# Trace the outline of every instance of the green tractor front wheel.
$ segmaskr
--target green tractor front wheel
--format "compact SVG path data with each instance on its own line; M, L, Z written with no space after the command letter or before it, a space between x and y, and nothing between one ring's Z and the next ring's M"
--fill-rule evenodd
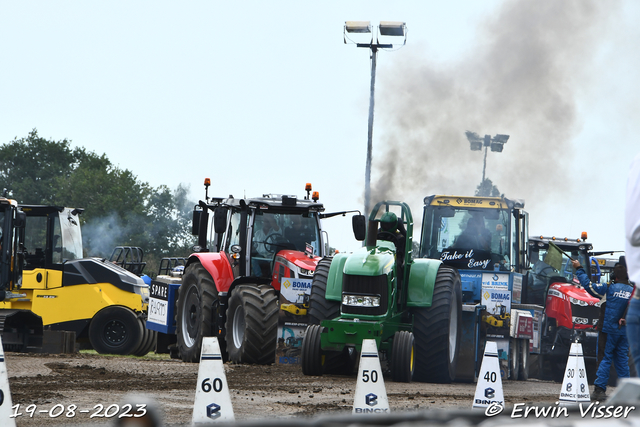
M323 373L323 357L321 349L321 335L322 327L319 325L308 325L302 344L301 353L301 360L302 370L304 375L321 376Z
M399 331L395 333L392 346L390 365L392 380L396 382L411 382L414 371L414 337L412 333L407 331Z
M356 350L352 347L345 346L342 351L323 351L321 345L321 335L324 327L317 325L309 325L306 330L301 349L301 360L302 370L304 375L320 376L324 374L344 374L348 375L353 373L358 363L358 356Z

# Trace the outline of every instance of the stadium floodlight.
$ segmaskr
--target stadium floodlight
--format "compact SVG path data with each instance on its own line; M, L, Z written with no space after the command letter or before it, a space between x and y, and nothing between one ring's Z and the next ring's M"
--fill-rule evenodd
M381 21L378 26L377 34L372 34L370 43L363 43L357 42L347 37L347 33L362 33L360 34L372 33L372 27L370 21L346 21L344 27L343 35L345 44L347 44L347 40L359 47L371 49L371 75L369 113L367 153L365 175L365 182L364 213L368 216L370 203L370 183L372 151L373 118L375 82L377 58L377 53L379 49L392 49L395 45L387 43L379 43L378 36L396 36L405 37L402 46L406 43L406 23L395 21Z
M502 143L507 143L509 136L510 135L498 134L493 137L493 139L494 141Z
M492 152L502 152L505 144L506 144L510 136L505 134L496 134L493 138L489 135L484 135L484 137L480 137L476 132L466 131L465 134L470 144L471 151L481 151L483 146L485 148L482 181L484 184L485 178L487 152L490 147Z
M392 21L381 21L379 25L379 29L380 35L387 36L405 36L406 25L404 22Z
M345 31L349 33L371 33L371 26L370 21L345 21Z
M470 144L470 149L473 151L478 151L482 150L483 142L479 135L477 133L469 131L466 131L465 133L468 140Z

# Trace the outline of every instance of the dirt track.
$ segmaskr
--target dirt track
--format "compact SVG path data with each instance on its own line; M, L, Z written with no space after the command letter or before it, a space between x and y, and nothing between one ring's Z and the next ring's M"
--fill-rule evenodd
M122 405L124 395L131 392L149 395L158 402L167 425L188 425L191 420L199 365L168 359L117 357L88 354L66 355L38 355L15 353L6 353L7 366L13 405L19 404L23 415L17 418L17 426L104 425L112 420L105 418L89 418L96 405ZM225 364L225 369L235 414L237 420L285 417L312 416L351 411L356 382L355 377L332 376L310 377L302 375L300 367L282 365L258 366ZM420 383L396 383L384 378L392 411L441 408L450 409L470 409L475 391L475 384L460 384L440 385ZM527 382L504 381L503 386L507 405L521 402L554 404L559 397L560 384L531 380ZM77 405L76 416L68 418L63 414L54 419L48 412L57 404L64 405L66 411L68 405ZM24 411L31 403L38 406L32 418ZM79 410L91 410L84 414Z

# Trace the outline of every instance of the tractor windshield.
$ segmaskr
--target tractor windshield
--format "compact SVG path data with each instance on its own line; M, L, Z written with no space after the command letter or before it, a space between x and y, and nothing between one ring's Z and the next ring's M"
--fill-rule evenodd
M310 214L306 217L299 213L288 213L266 212L257 211L255 217L253 229L252 248L253 252L266 257L272 258L274 254L284 249L296 250L304 252L308 244L312 248L314 254L320 254L320 244L318 220L316 214Z
M547 289L551 282L564 282L569 283L574 282L575 272L569 258L563 255L561 265L552 266L548 263L554 264L547 257L549 250L549 244L535 244L535 242L530 242L530 273L527 285L527 299L526 303L544 305ZM563 247L560 243L556 244L564 251L569 254L588 270L589 262L586 251L581 250L577 247Z
M509 211L505 209L489 209L446 206L428 206L425 212L421 245L421 256L434 259L439 259L448 265L461 269L493 270L497 267L501 270L510 270L510 218Z
M307 251L307 246L313 254L317 255L321 253L319 226L317 214L311 213L304 217L301 212L293 213L283 213L275 211L255 211L251 243L251 267L252 275L262 277L269 277L271 270L271 263L278 252L288 249L303 252Z

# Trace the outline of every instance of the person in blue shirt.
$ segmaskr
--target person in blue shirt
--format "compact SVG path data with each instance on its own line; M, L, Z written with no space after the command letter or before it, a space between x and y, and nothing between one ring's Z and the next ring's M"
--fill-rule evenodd
M615 281L610 284L592 283L585 271L577 260L573 260L572 263L580 283L587 292L597 298L606 298L606 303L602 332L607 334L604 356L598 367L594 384L593 400L604 400L606 396L606 386L608 382L612 362L619 378L629 378L628 358L629 346L626 334L625 316L629 301L633 291L633 287L629 283L626 266L623 261L617 263L614 267Z

